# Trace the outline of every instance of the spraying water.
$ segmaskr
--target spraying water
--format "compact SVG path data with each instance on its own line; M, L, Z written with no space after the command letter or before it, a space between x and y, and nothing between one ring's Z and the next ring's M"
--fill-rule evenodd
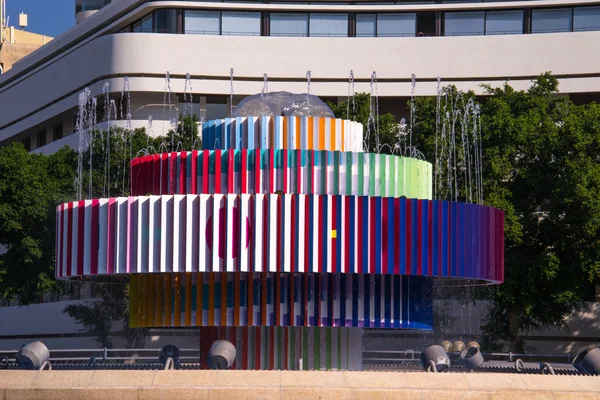
M354 75L353 70L350 70L348 87L348 91L347 112L346 119L349 119L350 109L350 101L352 101L352 111L353 119L355 119L355 113L356 115L355 106L355 96L354 79Z
M191 77L189 73L186 73L186 78L184 88L184 101L185 105L184 112L184 116L192 117L193 111L193 97ZM190 135L192 146L193 151L193 144L194 140L193 133L193 129L191 125L192 121L190 118ZM183 131L185 124L182 126L182 135L186 133Z
M146 150L148 154L150 151L150 145L149 140L151 135L153 135L152 125L153 123L153 118L151 115L148 117L147 124L147 143Z
M473 203L483 203L482 164L482 153L480 106L476 102L475 98L469 98L463 92L438 87L436 106L436 119L434 191L435 198L457 201L462 200Z
M307 106L311 105L310 104L310 94L311 76L311 72L309 69L306 73L307 85ZM309 107L308 108L309 110Z
M372 125L375 132L375 142L376 140L375 149L376 153L380 153L381 149L380 145L379 130L379 104L378 99L377 76L376 71L373 71L371 75L370 90L370 112L367 125L367 140L369 139L371 132L371 127ZM373 104L373 97L375 97L375 107Z
M132 117L131 110L131 106L130 89L129 78L125 75L122 89L120 106L121 110L121 119L126 119L126 133L124 136L123 150L122 191L121 193L125 193L125 178L128 170L127 155L127 149L129 149L129 160L133 159L132 148L133 135L131 121ZM123 104L124 100L126 104Z
M110 159L110 153L109 149L110 141L110 113L111 109L110 102L110 84L106 81L103 86L104 108L104 119L107 123L107 134L106 143L102 140L103 145L104 161L104 170L103 193L106 198L107 193L106 189L108 184L108 178ZM103 139L102 135L100 139Z
M93 144L94 134L93 130L96 125L97 121L97 99L95 96L90 103L88 114L89 145L90 154L89 157L89 184L88 195L91 199L93 196L93 188L92 184L93 170Z
M441 91L441 79L439 76L437 79L436 104L436 120L435 143L435 157L434 162L435 160L434 183L434 194L433 198L435 199L437 194L437 185L438 175L440 171L440 168L438 160L438 139L440 132L440 113Z
M416 84L416 78L415 74L411 74L411 88L410 111L410 121L409 142L410 156L414 158L414 150L412 144L412 139L414 131L416 106L414 99L414 95Z
M170 72L168 71L166 72L165 81L163 101L163 110L162 121L166 120L166 111L167 103L169 106L169 122L171 119L171 93L170 76ZM162 127L163 127L161 136L163 137L161 144L161 148L166 147L164 143L165 132L164 130L164 121Z
M268 94L268 77L267 73L264 73L263 76L263 87L261 95L264 97L265 94Z
M86 88L79 94L78 101L78 114L76 124L76 128L78 135L78 164L75 182L76 195L77 199L83 199L83 155L85 143L84 137L86 124L87 105L90 94L90 90Z

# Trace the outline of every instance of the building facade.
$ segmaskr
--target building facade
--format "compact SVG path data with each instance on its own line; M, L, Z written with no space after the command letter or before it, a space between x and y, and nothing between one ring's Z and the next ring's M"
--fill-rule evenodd
M125 76L130 84L132 127L147 127L150 116L154 121L152 134L162 134L169 128L169 111L182 111L190 93L193 111L203 120L226 117L244 96L262 92L266 73L269 91L307 92L307 71L311 77L310 93L332 101L346 100L350 92L372 92L372 72L376 72L380 112L391 112L399 118L407 114L406 103L410 96L435 96L440 86L451 85L483 95L482 85L500 86L507 82L517 89L526 89L537 75L550 70L559 79L560 91L583 103L600 98L600 1L576 0L488 1L483 2L447 1L324 1L302 2L131 0L76 0L77 26L28 56L0 76L0 146L21 140L33 151L50 153L67 144L77 147L78 137L74 135L79 93L87 87L103 109L105 99L104 88L108 88L108 98L120 104ZM24 312L20 307L0 307L0 321L11 321L0 333L0 347L16 348L35 336L53 347L94 347L95 342L61 311L69 302L64 298L48 298ZM529 340L542 352L572 352L594 345L593 323L600 311L595 302L584 315L573 315L573 321L583 321L569 344L563 340L567 333L553 331ZM478 337L482 311L471 313L461 332L450 331L448 338ZM148 345L158 347L174 340L163 332L148 337ZM405 347L420 348L424 339L417 338L412 342L402 342ZM80 298L95 297L90 288L82 284ZM177 331L178 343L198 343ZM452 310L464 321L459 305L449 305ZM116 124L124 124L118 112ZM352 70L354 85L348 82Z
M191 93L193 111L203 120L226 117L242 97L262 91L267 73L269 91L307 92L307 71L311 72L310 93L332 101L346 99L350 90L349 75L353 72L355 92L372 92L372 72L376 72L380 112L391 112L398 117L406 115L406 101L413 91L411 75L415 74L414 96L435 95L440 85L456 85L459 89L484 94L483 85L498 86L508 82L517 89L526 89L540 73L550 71L559 78L561 92L570 94L576 102L596 99L600 90L600 78L597 67L600 63L600 2L587 0L557 0L466 2L462 1L376 2L330 2L186 1L120 0L78 0L75 7L79 24L17 65L0 78L0 145L17 140L26 142L34 151L51 152L65 144L76 143L73 134L79 93L87 86L102 108L104 85L108 83L110 97L118 102L127 75L131 92L132 127L146 127L150 116L154 121L152 134L165 132L165 109L183 110L185 92ZM165 90L168 85L171 90L169 102ZM165 78L168 70L170 77L169 86Z

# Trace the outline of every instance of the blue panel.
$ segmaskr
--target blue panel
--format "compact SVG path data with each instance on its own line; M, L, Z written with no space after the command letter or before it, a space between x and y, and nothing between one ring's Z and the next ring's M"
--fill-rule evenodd
M282 143L282 133L281 129L282 123L282 117L280 116L275 116L274 131L274 144L276 149L280 149L283 148Z
M450 267L449 276L457 276L457 261L458 255L456 250L458 231L457 215L458 209L458 205L455 201L450 204L450 223L449 232L451 243L449 255L450 259Z
M459 241L460 245L458 250L459 266L459 276L465 276L465 263L466 259L465 252L467 232L466 213L466 203L459 203Z
M261 119L261 128L260 143L260 147L264 149L268 147L268 117L264 116Z
M432 203L432 245L431 243L432 249L432 276L439 276L439 262L441 254L440 255L439 230L439 203L437 200L433 200Z
M417 264L418 248L417 243L419 239L417 236L418 229L417 226L419 222L418 219L418 213L417 204L418 200L410 199L411 205L411 235L413 235L411 239L411 264L410 262L411 270L411 274L416 275L417 271Z
M347 228L347 232L343 233L345 237L349 238L349 246L350 250L347 256L349 261L349 271L346 272L354 273L355 269L355 237L354 233L356 228L355 213L355 209L356 205L355 202L356 196L352 196L347 198L349 201L349 205L350 223Z
M407 230L406 221L406 198L400 198L400 236L399 240L400 258L400 274L404 275L406 272L406 228Z
M369 257L368 247L369 239L368 235L369 213L369 198L366 196L362 196L358 198L360 203L362 204L364 213L362 217L363 219L363 230L358 234L362 234L362 242L363 246L362 253L362 261L361 259L362 267L362 273L368 273ZM361 218L361 216L358 217Z
M448 214L449 202L442 202L441 225L442 234L441 239L441 245L442 251L441 255L442 269L442 276L449 276L449 271L448 264L449 266L448 241L449 237Z
M377 274L381 274L382 254L381 237L382 231L381 233L382 210L382 197L374 197L375 205L376 230L375 234L375 270Z
M313 237L314 227L314 199L313 195L307 195L306 198L308 202L306 207L307 225L307 229L309 233L308 242L304 244L308 248L307 264L313 269L310 271L305 270L305 272L314 272L314 266L312 266L313 258L314 247L312 244L317 239Z
M235 120L235 142L234 147L238 149L240 149L244 148L243 143L242 137L243 127L243 118L241 117L236 117Z
M340 273L342 272L341 266L342 244L341 220L342 216L342 196L335 196L333 199L334 202L336 202L336 206L337 212L335 225L336 235L335 241L336 251L336 264L333 268L333 271Z
M248 149L254 149L256 148L255 143L255 122L256 118L254 117L247 117L247 135Z
M430 247L429 238L429 201L422 201L421 212L421 222L420 220L421 228L421 254L418 256L422 257L422 275L428 275L429 259L429 251Z
M223 120L215 120L215 145L214 149L225 149L225 146Z

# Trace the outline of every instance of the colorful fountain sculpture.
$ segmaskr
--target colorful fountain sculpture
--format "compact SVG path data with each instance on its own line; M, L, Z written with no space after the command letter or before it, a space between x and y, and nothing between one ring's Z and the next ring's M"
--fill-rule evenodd
M132 192L130 197L82 200L58 206L56 278L119 276L129 277L131 301L130 324L135 327L199 327L202 367L207 367L205 357L215 339L227 339L237 347L236 369L361 369L361 328L432 329L432 279L472 279L495 284L503 281L503 212L487 206L432 200L432 166L428 162L406 157L364 153L362 125L348 120L300 116L232 117L205 123L202 130L203 150L149 155L131 161Z

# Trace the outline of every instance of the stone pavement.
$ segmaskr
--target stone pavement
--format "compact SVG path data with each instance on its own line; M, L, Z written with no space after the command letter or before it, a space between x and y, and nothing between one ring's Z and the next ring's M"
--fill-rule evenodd
M436 374L420 372L307 372L285 371L201 371L195 370L163 371L96 370L74 371L42 371L0 370L0 400L28 399L59 400L96 399L170 399L270 399L363 399L367 400L392 399L396 400L409 399L434 400L473 399L482 400L527 399L576 400L600 399L600 376L564 376L488 373L452 373Z

